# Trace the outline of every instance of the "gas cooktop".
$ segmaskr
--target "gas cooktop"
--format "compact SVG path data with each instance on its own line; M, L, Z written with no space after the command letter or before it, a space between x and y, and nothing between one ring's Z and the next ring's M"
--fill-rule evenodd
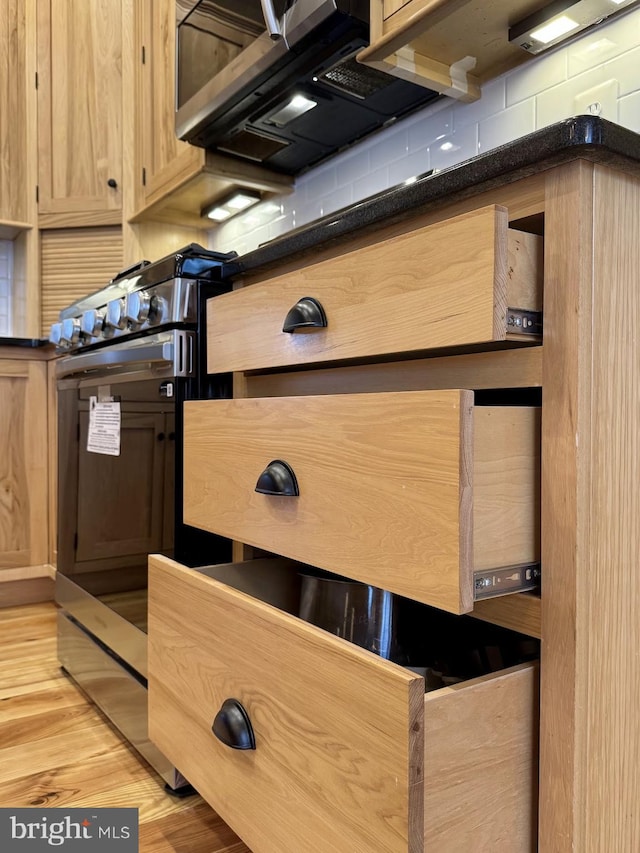
M194 243L154 262L144 260L122 271L102 288L77 301L60 311L59 321L52 325L49 339L60 351L69 352L104 345L130 337L195 323L197 310L196 299L198 283L220 281L222 264L236 257L235 252L225 254L208 250Z

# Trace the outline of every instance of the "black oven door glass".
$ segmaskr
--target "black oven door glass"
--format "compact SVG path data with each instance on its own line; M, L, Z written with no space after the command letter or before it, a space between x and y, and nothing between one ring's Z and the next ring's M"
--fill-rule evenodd
M90 399L104 392L104 387L86 385L59 393L61 422L76 439L60 443L59 541L58 570L79 586L142 630L146 630L147 557L149 553L173 554L175 519L175 402L161 393L162 380L152 379L112 384L110 392L121 408L120 454L115 456L87 451Z

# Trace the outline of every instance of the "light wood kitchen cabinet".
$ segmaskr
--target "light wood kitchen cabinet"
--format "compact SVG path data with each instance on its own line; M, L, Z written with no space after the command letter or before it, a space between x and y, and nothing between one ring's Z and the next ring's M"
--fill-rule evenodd
M56 227L118 224L121 220L122 200L122 0L103 0L96 2L81 0L37 0L38 91L39 227Z
M542 0L516 0L506 3L501 0L370 0L371 44L358 54L358 61L462 101L473 101L480 97L481 84L528 59L530 55L508 41L509 27L548 4Z
M0 355L0 577L5 570L46 565L49 559L48 493L49 473L48 468L47 363L31 357L20 357L4 347Z
M327 343L333 322L288 330L268 328L268 357L263 360L262 341L227 369L234 369L234 400L187 402L185 512L196 525L235 536L235 564L193 572L168 561L152 560L150 579L150 728L153 738L256 853L304 849L460 853L638 850L640 838L635 776L640 747L637 707L640 584L637 569L640 358L637 353L640 194L638 137L615 127L613 151L584 145L555 160L555 151L514 174L511 159L497 178L449 197L445 184L410 211L397 207L395 216L337 234L319 224L317 245L291 257L284 243L251 254L226 301L251 299L251 291L269 290L280 307L314 295L312 284L349 293L350 255L366 255L495 204L507 211L508 228L535 236L543 242L543 339L424 345L407 329L408 349L352 350L335 360ZM380 434L406 490L431 469L421 454L430 442L412 441L428 421L424 416L398 427L397 418L416 392L458 388L473 394L475 410L537 399L541 407L539 513L532 521L540 536L541 591L475 601L470 615L541 638L539 725L536 718L535 671L526 687L503 669L490 674L477 693L469 681L416 698L411 674L297 618L294 575L319 565L348 579L373 580L377 553L401 530L407 537L385 560L385 589L401 576L412 544L427 562L429 545L414 526L384 512L390 468L382 458L380 485L371 485L378 463L371 446ZM254 728L255 750L232 750L210 731L228 698L238 701ZM272 461L302 461L297 491L265 491L260 470L249 482L244 462L262 449ZM377 309L391 325L413 259L400 253L387 257L388 299ZM489 428L494 483L512 469L505 440ZM250 525L238 509L235 477L248 482ZM506 785L512 800L487 786L517 767L520 782ZM299 561L288 569L294 605L278 593L287 558ZM437 511L447 512L444 479L435 476ZM288 826L275 812L285 800L288 813L305 816ZM208 341L226 358L233 349L217 333ZM485 531L504 510L496 504L483 521ZM425 282L440 273L433 262L423 266ZM244 322L257 340L258 323L245 313ZM324 516L317 503L319 491L333 510ZM435 527L424 506L422 515L427 533ZM372 735L356 741L359 721ZM275 358L278 334L287 360ZM389 777L397 781L393 791L380 795ZM209 403L230 408L218 419ZM373 522L367 513L374 504L383 515ZM367 553L368 537L377 538L376 554ZM561 125L572 141L575 120ZM409 781L420 767L420 792ZM381 400L381 410L368 409L371 397ZM428 322L424 305L413 320ZM441 436L451 436L452 428L441 421ZM320 520L324 536L316 536L312 526ZM469 616L447 616L460 626ZM468 172L476 182L480 160ZM300 247L298 233L287 246Z
M201 228L213 227L211 221L200 215L203 208L240 187L256 189L267 196L289 192L292 186L292 178L270 172L262 167L204 150L177 139L175 133L175 46L176 0L139 0L134 9L134 49L137 55L135 88L136 165L135 212L130 221L153 220Z
M37 217L36 200L37 170L36 137L37 108L34 81L36 64L35 28L36 0L8 0L2 6L0 17L0 55L2 59L2 72L0 76L0 138L2 142L2 155L0 159L0 239L12 240L13 267L12 272L12 334L19 336L36 336L39 330L38 231L35 227Z
M531 853L536 846L537 666L522 661L514 668L497 666L451 688L424 693L424 682L398 663L384 660L301 620L295 596L297 572L320 570L390 591L419 608L425 624L433 612L467 613L540 636L540 614L520 592L503 598L523 603L483 610L481 569L499 586L501 576L536 579L540 550L540 396L544 224L539 211L527 222L529 199L496 194L477 203L451 206L318 253L240 278L234 291L208 302L208 370L235 372L234 400L186 402L184 512L187 523L234 539L238 563L194 573L161 558L151 561L149 647L150 732L153 739L256 853L297 850L456 853L463 849ZM233 750L211 734L212 723L230 697L241 703L254 727L256 752ZM535 330L507 325L509 308L537 318ZM313 323L299 302L315 298L326 322ZM297 561L287 568L286 560L242 559L266 553ZM291 822L276 813L285 791ZM448 615L455 635L465 617ZM250 813L240 805L248 792L254 805ZM487 817L479 791L494 805ZM501 401L481 398L500 389Z
M0 136L3 141L3 153L0 162L0 225L4 222L28 222L27 195L29 191L33 192L34 187L28 187L27 169L28 159L25 155L27 148L27 109L29 101L26 67L28 46L27 37L26 4L17 0L6 0L0 16L0 54L3 58L3 73L0 78Z

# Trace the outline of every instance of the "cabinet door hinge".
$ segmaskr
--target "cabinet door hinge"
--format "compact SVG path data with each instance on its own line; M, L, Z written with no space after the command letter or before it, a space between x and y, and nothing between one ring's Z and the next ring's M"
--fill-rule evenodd
M142 185L145 186L146 186L146 169L144 166L142 169Z
M38 73L36 70L35 75L35 88L38 89L39 81L38 77Z
M39 203L39 185L36 185L35 191L36 203Z
M146 49L144 45L141 48L141 60L143 65L146 64Z

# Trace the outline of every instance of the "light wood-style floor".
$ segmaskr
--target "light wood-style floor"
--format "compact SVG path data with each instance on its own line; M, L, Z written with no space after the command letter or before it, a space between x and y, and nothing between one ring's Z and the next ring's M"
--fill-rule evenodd
M138 807L140 823L140 853L250 853L249 849L199 796L178 799L165 792L163 781L127 744L118 733L62 672L56 658L55 607L51 602L0 609L0 807L117 807Z

